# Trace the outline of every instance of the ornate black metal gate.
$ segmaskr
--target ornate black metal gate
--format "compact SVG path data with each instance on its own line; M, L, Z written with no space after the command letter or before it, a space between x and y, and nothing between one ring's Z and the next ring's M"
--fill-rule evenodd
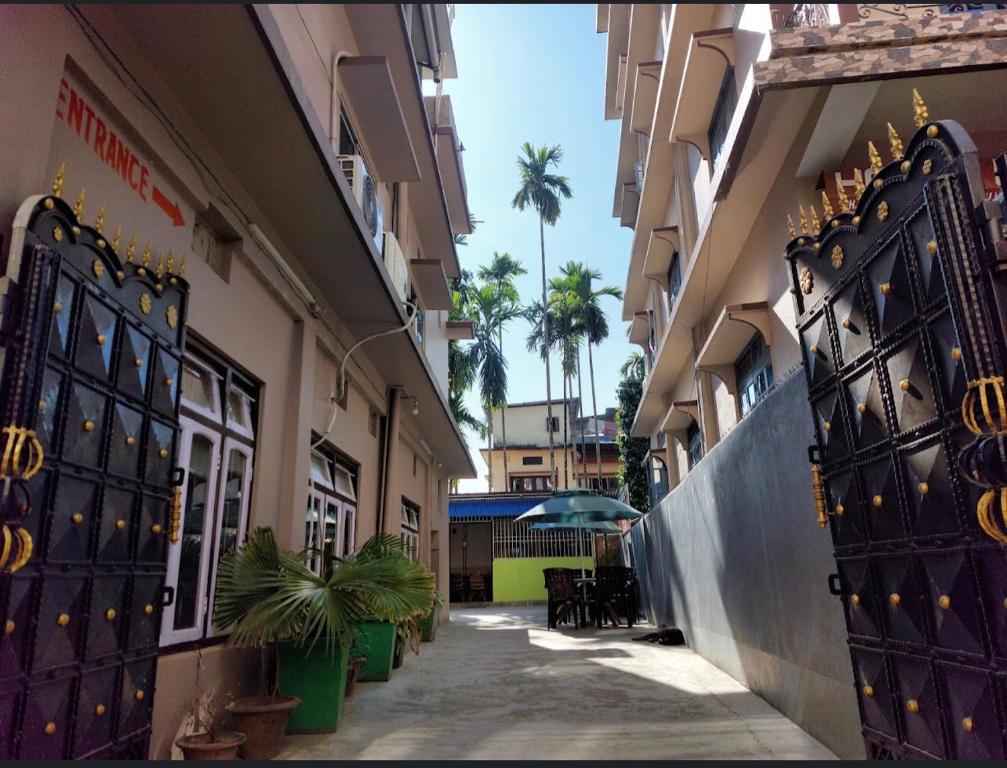
M820 524L830 523L843 603L865 740L871 758L1003 758L1007 670L1007 567L1000 527L990 515L985 486L1007 484L1007 472L996 478L976 452L992 432L1007 432L1002 376L1007 349L997 295L1001 288L997 259L1002 204L985 199L975 146L957 122L930 122L917 94L917 131L904 151L895 131L889 127L893 161L884 166L870 144L873 179L836 215L807 235L795 236L787 248L817 441L810 451Z
M93 228L82 224L83 192L74 209L61 200L62 170L52 195L28 200L18 215L27 219L23 245L10 256L21 260L18 283L3 332L6 351L0 397L3 419L0 518L0 624L0 758L147 757L167 546L177 534L177 476L174 466L188 284L174 271L173 256L152 265L150 245L138 255L135 237L126 247L125 259L119 259L120 235L105 241L102 210Z

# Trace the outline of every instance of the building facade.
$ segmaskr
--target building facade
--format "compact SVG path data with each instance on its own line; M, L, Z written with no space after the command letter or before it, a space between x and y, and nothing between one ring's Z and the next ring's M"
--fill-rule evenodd
M50 412L56 420L39 481L52 470L96 478L98 492L73 494L62 484L51 495L55 507L33 508L23 524L35 538L34 559L0 587L0 615L7 621L0 686L0 744L8 757L47 758L116 755L168 758L176 736L191 728L191 701L203 698L218 712L229 699L262 689L258 654L230 649L212 622L214 586L219 557L257 527L271 527L284 548L322 547L343 555L382 530L405 539L447 595L449 482L476 474L448 404L448 284L460 272L453 236L470 232L460 141L443 80L457 76L450 35L451 5L368 5L3 7L0 11L0 98L10 106L0 129L0 230L6 273L0 284L5 315L23 295L20 249L46 211L65 212L67 237L50 243L70 264L86 239L95 262L80 274L81 300L59 297L54 307L77 349L73 375L90 388L116 366L150 378L143 322L183 325L174 366L158 370L172 395L162 423L121 403L108 409L74 389L54 389ZM78 416L88 439L122 444L179 468L175 515L115 504L109 467L66 452L79 431ZM63 598L48 574L60 570L87 575L52 627L43 626ZM129 625L109 636L102 660L94 639L99 620L79 613L107 598L107 626ZM178 306L158 310L166 282L189 287ZM142 649L123 646L138 621L150 622ZM141 579L148 570L157 595L135 610ZM107 572L122 591L105 596L93 574ZM155 537L153 560L141 565L138 538ZM136 301L124 298L133 279L153 287ZM97 673L110 660L127 671L119 678ZM105 368L87 369L84 355L93 355ZM121 553L108 555L115 536L123 536ZM31 693L47 679L46 696Z
M807 461L808 446L832 427L828 416L809 421L806 372L822 350L799 333L796 293L812 291L813 272L797 285L783 256L790 242L840 224L834 217L855 210L873 189L884 186L882 166L911 171L905 148L933 120L956 120L975 143L977 184L990 199L999 193L992 162L1007 148L1004 105L992 95L1003 85L1005 13L997 6L849 4L612 5L597 5L598 32L608 34L603 117L621 121L612 214L635 233L627 267L623 320L630 324L630 339L644 350L647 372L632 435L650 439L655 507L631 537L634 556L647 561L649 602L656 619L682 627L693 647L760 694L841 756L862 757L864 733L874 757L886 753L947 756L972 754L961 742L961 716L931 741L918 734L919 695L896 654L884 656L894 692L879 705L861 660L851 675L846 634L855 635L862 598L840 564L836 599L825 591L836 566L831 549L854 544L835 536L846 497L826 494L821 522L828 520L834 539L818 527ZM877 294L861 300L880 316L898 303L895 285L908 283L899 256L885 276L867 275ZM942 680L931 639L902 643L891 627L871 647L898 648ZM886 422L878 381L853 379L850 392L858 414ZM865 518L895 497L879 490L864 458ZM924 543L910 530L887 537L872 529L861 543L873 554L890 538ZM954 684L933 695L932 712L956 711ZM916 469L908 459L885 475L908 486ZM909 493L890 514L911 519L913 502ZM857 323L852 314L837 318L838 332L850 331ZM940 626L947 597L937 595L935 626ZM885 603L899 606L900 590L889 585ZM842 249L828 251L835 271L844 264ZM909 370L899 375L901 391L911 391ZM921 614L934 607L920 597ZM887 202L876 219L885 222Z
M554 400L552 404L552 421L550 425L546 401L509 404L493 413L493 444L490 449L480 448L480 454L488 466L487 480L490 492L534 493L552 489L589 488L613 494L619 491L618 468L618 453L614 440L615 430L614 409L609 409L595 421L594 417L581 415L579 398ZM555 473L550 479L549 431L552 433ZM595 444L596 432L598 439L598 451ZM503 438L506 425L506 447Z

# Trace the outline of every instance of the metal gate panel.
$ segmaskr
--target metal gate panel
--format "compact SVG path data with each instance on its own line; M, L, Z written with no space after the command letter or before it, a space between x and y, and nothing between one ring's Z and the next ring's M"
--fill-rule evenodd
M16 233L20 270L7 323L1 330L6 351L0 393L3 415L0 522L16 541L0 570L0 757L25 759L146 758L152 708L167 548L177 526L177 468L178 403L188 288L182 274L172 273L173 255L154 255L149 245L139 257L134 237L121 259L119 233L109 243L100 228L82 224L83 197L73 209L56 195L29 199L17 216L26 226Z
M1007 296L996 264L1005 260L1002 200L984 200L974 145L961 127L952 122L927 122L924 115L906 148L892 135L893 161L884 166L872 148L872 175L848 209L828 218L818 232L794 233L787 252L816 443L810 451L819 521L831 527L867 752L873 758L1004 757L1007 663L1007 512L1001 515L1000 501L1007 501L1007 460L996 459L1007 451L1007 398L1003 379L1007 348L998 297ZM1000 171L1007 175L1007 159L1000 160Z

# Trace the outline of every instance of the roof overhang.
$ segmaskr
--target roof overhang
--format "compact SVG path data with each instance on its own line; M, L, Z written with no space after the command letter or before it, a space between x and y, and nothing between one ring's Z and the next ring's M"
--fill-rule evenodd
M636 312L630 326L628 338L631 343L646 348L649 334L650 322L648 312Z
M708 131L725 72L735 61L733 28L724 28L692 33L670 133L670 141L685 141L697 147L705 158L710 159Z
M446 335L449 340L471 340L475 338L474 327L474 322L470 320L452 321L450 320L446 322Z
M196 136L228 174L236 201L258 224L298 276L355 339L405 324L407 317L335 155L323 123L312 105L269 5L136 5L114 7L80 6L80 10L96 28L113 29L118 39L129 39L150 61L159 63L158 83L191 121L181 129ZM423 405L415 422L448 475L475 478L476 470L429 362L411 334L393 334L379 353L363 357L387 385L404 387ZM345 269L333 270L333 258L338 257Z
M441 125L436 128L436 149L438 164L441 171L445 197L452 232L456 234L471 234L472 230L467 200L467 192L462 161L462 149L453 125Z
M620 213L620 222L621 226L633 228L636 223L640 198L639 191L635 182L627 182L623 184Z
M681 244L678 225L672 225L652 228L644 261L643 273L646 278L657 281L667 293L670 288L668 274L675 253L680 250Z
M735 363L755 334L760 333L768 346L772 343L769 306L768 302L761 301L725 306L718 317L704 345L698 354L696 364L698 368L715 375L725 383L732 394L736 394Z
M656 102L659 86L662 61L648 61L637 64L636 71L632 112L630 120L630 128L632 132L649 136L655 112Z
M628 40L630 4L610 4L607 23L607 32L605 88L605 103L604 116L606 120L620 118L622 110L617 107L617 96L620 74L620 68L625 66L625 58Z
M339 59L337 70L342 92L347 96L357 126L366 143L369 164L378 180L384 182L407 182L420 181L420 172L413 145L386 56L347 56Z
M448 310L453 306L452 297L447 281L442 262L436 259L412 259L408 263L413 284L418 292L424 309L431 310Z
M596 33L604 33L608 31L609 4L596 4Z
M663 399L664 393L671 390L693 349L691 334L669 325L666 330L655 361L644 383L643 391L631 431L632 437L647 437L656 431L667 409Z

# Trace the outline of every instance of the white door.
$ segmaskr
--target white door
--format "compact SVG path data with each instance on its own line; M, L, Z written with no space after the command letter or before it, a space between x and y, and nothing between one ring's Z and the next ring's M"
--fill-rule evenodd
M160 644L164 645L201 639L203 633L203 624L208 606L206 600L209 561L211 557L216 503L220 439L219 434L184 416L180 420L182 430L179 454L179 462L184 471L181 499L182 513L178 543L169 544L166 583L174 589L173 601L163 612Z

